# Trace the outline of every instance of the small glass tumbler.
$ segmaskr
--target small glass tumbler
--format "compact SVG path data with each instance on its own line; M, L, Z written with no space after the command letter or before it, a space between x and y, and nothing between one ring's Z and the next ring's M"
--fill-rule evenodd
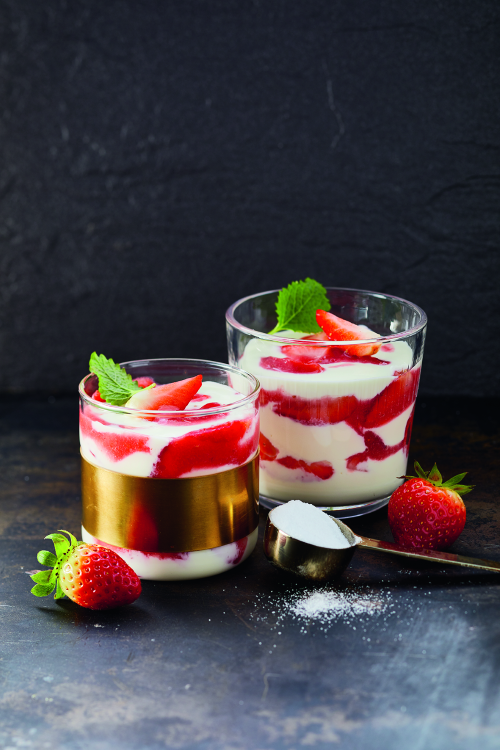
M173 580L205 577L226 571L246 559L256 545L258 520L258 496L259 382L254 376L226 364L192 359L157 359L128 362L121 364L133 379L150 378L158 385L203 375L203 384L185 411L141 410L108 404L97 399L98 381L96 375L88 375L80 382L80 441L82 460L83 541L101 544L114 550L144 579Z
M300 499L327 509L341 519L370 512L384 506L405 475L414 408L420 376L427 320L425 313L417 305L393 296L354 289L326 288L332 314L366 329L366 339L349 342L325 340L325 336L286 332L270 335L266 333L277 325L276 306L278 289L237 300L226 312L226 324L229 362L255 375L261 383L260 491L262 505L272 507L292 499Z

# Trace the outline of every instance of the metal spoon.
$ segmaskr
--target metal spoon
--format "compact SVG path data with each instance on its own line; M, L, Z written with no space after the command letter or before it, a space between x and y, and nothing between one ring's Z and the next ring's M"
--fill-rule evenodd
M264 540L264 551L268 559L277 567L313 581L325 581L340 576L349 564L357 547L370 549L411 558L456 565L500 573L500 562L468 557L452 553L421 549L414 551L410 551L394 544L355 535L350 528L337 518L331 518L338 525L351 546L346 548L334 549L320 547L291 537L273 524L270 513L267 519Z

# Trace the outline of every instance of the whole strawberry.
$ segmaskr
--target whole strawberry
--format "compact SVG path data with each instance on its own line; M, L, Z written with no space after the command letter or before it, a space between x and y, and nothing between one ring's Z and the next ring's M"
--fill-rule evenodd
M419 548L442 550L451 545L462 532L466 519L466 509L461 497L471 491L473 487L460 484L466 473L459 474L444 483L435 463L430 472L425 472L416 460L414 465L417 477L405 477L407 481L392 494L388 507L388 520L396 543L408 549Z
M41 564L50 566L50 570L40 571L31 576L36 585L30 591L37 597L47 596L56 588L55 599L61 598L65 595L81 606L94 610L108 609L129 604L136 600L141 592L141 583L139 577L121 557L113 551L97 544L87 544L79 541L68 531L48 535L45 539L52 539L56 554L43 550L38 553L37 559ZM65 537L63 533L69 535L70 541Z

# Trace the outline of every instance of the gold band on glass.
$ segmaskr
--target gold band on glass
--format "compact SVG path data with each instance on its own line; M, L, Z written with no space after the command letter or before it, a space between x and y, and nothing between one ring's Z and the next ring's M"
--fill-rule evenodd
M153 553L179 553L214 548L234 542L250 534L258 525L259 493L258 480L259 460L257 454L248 464L222 472L204 476L175 479L160 479L129 476L96 466L82 457L82 480L83 526L92 536L111 545Z

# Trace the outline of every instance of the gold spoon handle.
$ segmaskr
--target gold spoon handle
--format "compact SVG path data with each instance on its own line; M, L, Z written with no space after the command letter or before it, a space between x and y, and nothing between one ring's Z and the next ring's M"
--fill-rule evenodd
M494 561L468 557L452 553L423 549L411 551L392 543L372 539L363 537L359 537L361 540L357 546L380 551L411 558L423 559L434 562L438 562L485 570L500 573L500 563Z

